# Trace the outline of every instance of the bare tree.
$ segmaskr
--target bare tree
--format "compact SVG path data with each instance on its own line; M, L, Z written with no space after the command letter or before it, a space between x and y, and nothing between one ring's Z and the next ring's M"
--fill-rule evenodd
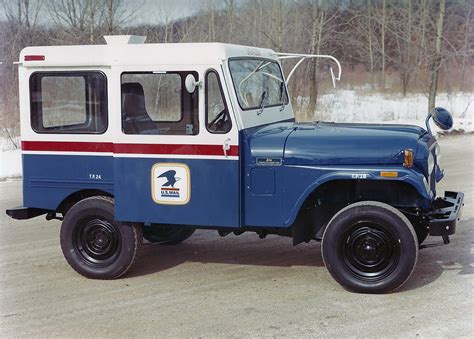
M386 23L386 0L382 0L382 15L381 36L381 48L382 68L382 90L386 89L385 88L386 83L385 74L385 64L386 58L385 47L385 43Z
M10 135L18 135L19 129L18 98L18 74L12 61L17 61L19 52L24 46L41 44L43 36L38 29L39 22L38 21L43 5L43 1L17 0L3 0L1 4L7 20L2 26L0 30L0 62L0 133Z
M325 19L325 12L320 9L318 4L315 0L311 5L311 14L312 23L311 38L309 54L320 54L321 39L322 31ZM308 110L309 118L312 119L317 106L318 86L319 63L319 59L314 59L314 57L311 61L310 70L310 88L309 103Z
M174 22L176 17L179 12L179 8L173 4L168 5L170 6L163 6L157 9L156 15L157 21L161 23L161 32L162 32L161 36L154 40L162 42L166 43L170 42L174 42Z
M438 84L439 70L441 65L442 59L443 28L444 23L445 11L445 0L440 0L439 7L436 35L434 55L433 60L431 66L431 81L430 83L429 94L428 111L432 111L434 109L435 105Z
M466 5L465 18L463 25L464 30L463 31L464 35L462 49L461 48L462 53L461 70L461 89L464 90L465 88L466 73L466 68L468 64L468 60L471 59L474 54L474 25L472 17L473 8L472 4L468 1Z
M59 39L61 42L78 43L94 43L94 34L97 27L100 26L100 22L103 8L101 2L90 0L53 0L48 3L48 11L51 18L60 32Z
M226 0L226 10L227 14L226 15L227 19L228 35L228 39L231 43L233 41L234 35L235 15L235 5L234 0Z
M108 34L113 34L117 32L120 28L130 24L135 17L136 13L143 5L143 1L135 1L133 6L126 5L123 0L102 0L97 2L100 6L102 1L104 2L103 19L105 27L105 32Z
M24 28L29 31L31 28L36 26L38 21L38 17L41 11L43 4L41 0L36 1L26 0L3 0L2 3L7 20L15 27L20 29Z

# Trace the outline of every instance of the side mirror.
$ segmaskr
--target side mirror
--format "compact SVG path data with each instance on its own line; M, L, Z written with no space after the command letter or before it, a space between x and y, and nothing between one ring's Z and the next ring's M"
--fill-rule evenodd
M199 82L197 82L195 78L192 74L188 74L185 79L185 85L186 91L190 94L194 93L195 89L199 86Z
M452 128L453 124L453 119L451 113L445 109L441 107L436 107L431 114L431 116L434 122L440 129L444 130L448 130Z

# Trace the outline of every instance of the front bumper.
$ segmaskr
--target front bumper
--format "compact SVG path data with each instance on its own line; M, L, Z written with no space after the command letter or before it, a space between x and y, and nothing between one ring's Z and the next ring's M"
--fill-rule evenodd
M448 236L455 233L457 223L460 219L462 209L463 205L464 193L460 192L456 192L446 191L444 198L437 198L433 204L433 210L428 213L429 227L429 235L434 236Z

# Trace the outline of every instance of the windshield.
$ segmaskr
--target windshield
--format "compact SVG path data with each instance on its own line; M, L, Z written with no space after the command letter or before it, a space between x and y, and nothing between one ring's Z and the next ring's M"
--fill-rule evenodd
M264 98L264 106L267 107L284 105L288 103L288 98L280 66L276 61L272 61L259 59L252 59L231 59L229 62L229 67L237 97L239 104L243 110L262 109L262 98Z

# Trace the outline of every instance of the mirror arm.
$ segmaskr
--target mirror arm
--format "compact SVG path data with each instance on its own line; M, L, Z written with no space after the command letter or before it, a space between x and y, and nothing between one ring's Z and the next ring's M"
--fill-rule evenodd
M431 117L431 113L429 113L426 118L425 121L425 125L426 123L427 130L430 135L433 135L429 124L429 121Z
M333 88L336 88L336 79L334 74L333 69L334 68L330 67L331 78L332 80Z
M337 76L335 76L333 71L331 71L332 80L334 86L336 80L339 81L341 80L341 76L342 70L339 60L334 57L330 55L303 54L293 53L275 53L278 59L282 60L287 59L300 59L290 72L289 76L287 78L286 83L288 86L289 80L295 71L300 65L302 61L310 58L324 58L332 60L337 65L338 69Z

